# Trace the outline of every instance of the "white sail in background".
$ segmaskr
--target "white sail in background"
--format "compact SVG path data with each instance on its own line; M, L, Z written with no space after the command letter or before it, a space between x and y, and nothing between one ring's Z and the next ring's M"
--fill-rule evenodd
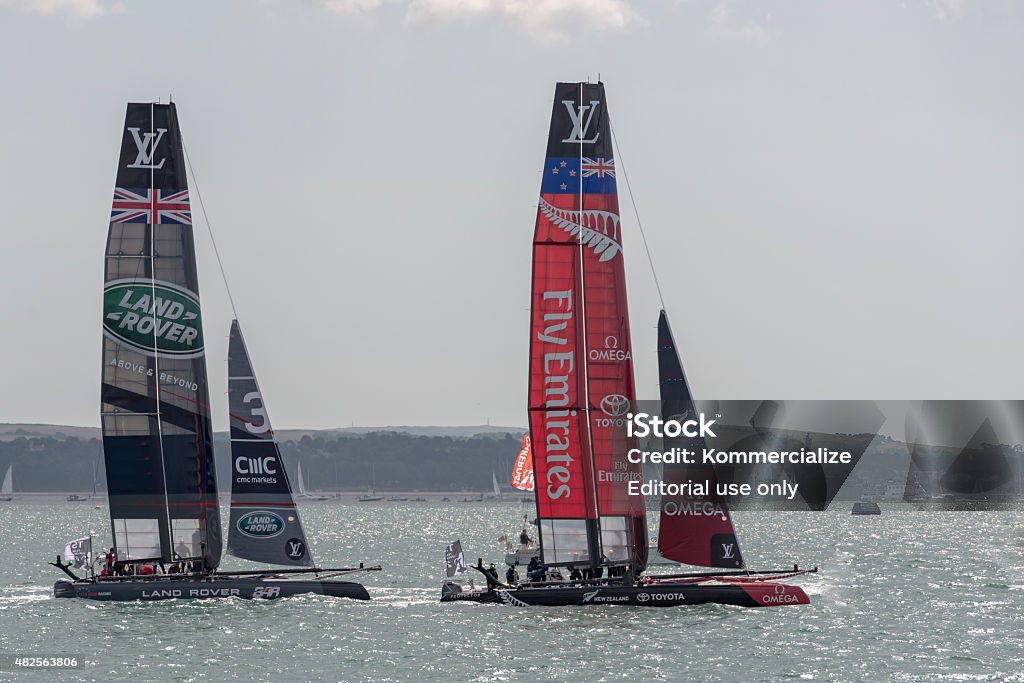
M8 496L13 493L13 473L12 475L13 465L9 466L0 489L0 495Z
M304 480L302 472L301 462L297 462L297 491L298 497L305 497L309 494L306 489Z

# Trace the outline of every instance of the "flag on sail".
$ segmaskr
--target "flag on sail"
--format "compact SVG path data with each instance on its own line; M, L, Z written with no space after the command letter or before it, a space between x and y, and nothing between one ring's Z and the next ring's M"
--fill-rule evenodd
M92 565L92 554L91 537L87 536L69 541L65 546L64 551L64 558L66 562L71 563L72 567L80 569L88 567Z
M511 483L512 487L524 491L534 491L534 477L533 464L529 434L525 434L522 440L522 447L518 455L513 468Z
M466 571L467 566L461 544L461 541L458 540L446 546L445 558L446 568L446 578L453 578L462 574Z
M111 213L111 223L127 223L132 222L154 224L177 224L192 225L188 190L149 188L125 188L115 187Z

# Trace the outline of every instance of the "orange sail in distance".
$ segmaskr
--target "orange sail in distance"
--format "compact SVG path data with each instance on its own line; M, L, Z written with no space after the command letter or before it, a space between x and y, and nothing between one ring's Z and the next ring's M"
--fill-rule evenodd
M523 436L522 447L515 462L512 473L511 486L517 489L525 491L534 491L534 474L532 457L529 434Z

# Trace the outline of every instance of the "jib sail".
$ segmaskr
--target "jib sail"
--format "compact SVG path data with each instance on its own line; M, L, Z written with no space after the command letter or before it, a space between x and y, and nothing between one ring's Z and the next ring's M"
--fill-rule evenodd
M666 484L681 484L691 481L708 483L708 496L662 496L658 545L659 551L665 558L692 565L735 569L745 567L726 502L716 492L717 478L714 468L694 465L665 464L663 478ZM658 324L658 364L663 419L673 417L681 420L685 413L695 410L693 401L665 311L661 311ZM699 454L705 445L701 437L689 438L681 436L675 438L665 437L664 448L686 448Z
M236 557L265 563L312 567L312 561L285 467L251 363L238 322L233 320L230 332L228 371L232 480L228 552Z
M181 138L174 104L130 103L127 109L106 247L103 310L103 360L101 406L104 454L114 543L120 560L202 561L208 569L219 565L222 545L215 474L204 345L192 225Z

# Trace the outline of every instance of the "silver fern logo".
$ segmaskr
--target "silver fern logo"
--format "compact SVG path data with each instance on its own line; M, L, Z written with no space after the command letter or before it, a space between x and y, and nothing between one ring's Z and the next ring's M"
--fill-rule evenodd
M519 607L528 607L529 605L521 600L512 595L506 590L497 590L496 592L503 603Z
M582 598L582 602L586 603L591 601L600 593L600 589L594 591L583 594Z
M581 244L592 249L602 262L611 260L622 251L619 234L619 216L612 212L601 210L591 210L575 211L558 208L541 198L539 206L540 212L552 223L572 236L579 238Z

